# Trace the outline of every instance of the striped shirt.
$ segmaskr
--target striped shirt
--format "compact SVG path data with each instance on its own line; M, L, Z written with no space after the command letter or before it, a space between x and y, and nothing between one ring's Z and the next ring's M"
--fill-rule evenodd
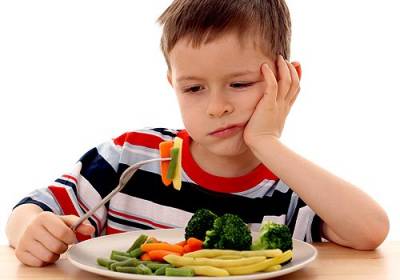
M186 130L173 130L162 128L155 128L128 132L89 151L79 160L72 171L59 177L48 187L35 190L19 202L16 206L27 203L36 204L46 211L51 211L58 215L82 215L96 204L116 187L123 171L135 162L159 157L159 142L171 140L176 136L183 138L182 155L182 187L179 192L171 186L167 187L162 183L160 175L160 162L155 162L144 165L138 169L122 191L118 193L103 207L97 210L89 220L96 230L92 237L106 234L110 234L142 229L184 228L194 212L201 208L207 208L219 215L230 213L239 215L253 230L257 230L263 221L271 221L288 225L294 238L309 242L321 241L321 219L289 187L262 164L246 175L232 178L215 176L202 170L192 157L189 149L191 140ZM91 236L77 236L81 241Z

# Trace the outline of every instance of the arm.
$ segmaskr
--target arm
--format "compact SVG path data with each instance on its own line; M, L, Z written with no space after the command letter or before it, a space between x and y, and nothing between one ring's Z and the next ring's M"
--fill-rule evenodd
M63 175L46 188L36 190L27 197L21 200L11 214L6 229L7 236L11 246L15 248L15 254L22 263L32 266L43 266L56 261L62 253L66 251L68 246L81 238L86 239L87 235L100 234L105 225L107 211L106 207L100 208L90 220L94 224L84 223L79 226L76 231L82 235L77 235L69 228L86 209L100 201L116 184L119 178L115 170L120 156L119 150L111 140L90 151L81 158L71 173Z
M326 171L295 153L281 143L279 139L287 116L299 92L299 78L293 65L287 62L280 56L277 61L279 81L277 81L274 74L269 66L264 64L262 70L266 84L265 94L258 104L245 130L244 137L247 144L255 155L261 161L296 192L323 220L323 235L328 239L341 245L359 249L374 249L384 240L388 232L389 224L387 216L383 209L372 199L358 188Z
M323 235L328 239L341 245L351 247L357 249L375 249L385 238L388 231L388 219L381 207L366 194L356 187L333 175L295 153L283 145L278 139L271 137L267 137L254 148L258 158L295 191L303 200L310 207L320 216L323 221Z
M15 253L18 259L23 263L30 266L42 266L53 263L59 259L60 255L68 249L68 246L76 241L75 233L69 227L79 218L73 215L65 216L58 216L51 212L44 211L38 206L34 204L23 204L14 209L9 218L6 228L6 232L10 245L15 249ZM94 232L94 226L87 224L81 224L76 231L82 234L89 235Z

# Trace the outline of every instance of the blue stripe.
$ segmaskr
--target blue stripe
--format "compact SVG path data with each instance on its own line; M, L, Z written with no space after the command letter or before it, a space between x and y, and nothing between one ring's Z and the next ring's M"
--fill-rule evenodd
M25 204L34 204L42 208L43 211L47 211L52 212L51 208L47 206L47 205L43 203L33 199L30 197L25 197L12 208L14 209L19 206Z
M100 195L103 199L107 195L118 185L119 177L110 164L99 154L97 149L93 147L93 149L87 152L80 160L82 164L81 174L93 187Z

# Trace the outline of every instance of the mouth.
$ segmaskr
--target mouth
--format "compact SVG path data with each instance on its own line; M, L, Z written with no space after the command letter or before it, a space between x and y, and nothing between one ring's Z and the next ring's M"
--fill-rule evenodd
M244 127L245 125L245 123L240 123L236 124L233 124L223 127L217 129L208 134L209 135L219 135L232 131L240 129Z

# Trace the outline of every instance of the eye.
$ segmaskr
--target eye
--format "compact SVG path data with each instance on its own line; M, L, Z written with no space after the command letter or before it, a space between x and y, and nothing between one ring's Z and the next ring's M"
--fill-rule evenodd
M188 93L195 93L203 89L202 86L198 85L194 86L193 86L183 89L183 92Z
M241 83L237 82L239 83L232 83L230 86L237 89L246 88L251 86L255 83L252 82L248 83Z

